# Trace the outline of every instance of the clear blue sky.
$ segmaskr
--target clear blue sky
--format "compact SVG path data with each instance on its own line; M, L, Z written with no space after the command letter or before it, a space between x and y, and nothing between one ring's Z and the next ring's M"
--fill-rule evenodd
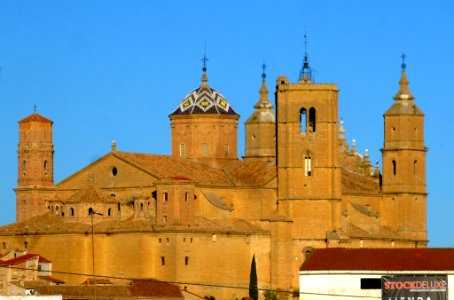
M305 29L308 36L308 51L316 82L336 83L340 90L339 116L344 118L347 140L357 139L357 149L362 153L368 147L372 161L381 161L380 149L383 145L383 113L391 105L398 88L402 52L406 53L407 72L417 104L426 113L425 142L429 150L427 158L428 208L428 230L431 247L454 247L453 151L454 147L454 98L452 90L454 59L454 1L398 1L394 0L374 1L308 1L296 0L276 1L254 0L216 1L212 0L182 1L13 1L1 0L0 5L0 134L1 138L0 201L0 225L15 221L15 195L13 191L17 178L18 121L32 113L36 103L38 112L54 121L55 181L61 180L110 151L111 141L116 139L119 150L125 151L170 154L170 129L168 116L186 94L200 84L202 57L207 46L209 84L225 95L231 104L241 115L239 131L239 153L244 153L244 123L258 97L263 61L267 64L268 87L273 90L278 75L285 74L292 82L296 81L303 59Z

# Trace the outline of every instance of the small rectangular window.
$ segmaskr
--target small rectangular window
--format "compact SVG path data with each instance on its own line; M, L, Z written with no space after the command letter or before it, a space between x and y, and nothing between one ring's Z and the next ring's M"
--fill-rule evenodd
M208 155L208 145L207 143L203 143L201 146L201 151L202 157L207 157Z
M180 157L184 157L186 156L185 151L185 144L180 144L179 152L180 156Z
M165 192L163 194L163 201L166 202L168 201L168 194L169 193Z
M185 256L185 265L187 266L189 262L189 256Z
M164 267L165 263L165 257L163 256L161 256L161 265L163 265Z
M381 278L361 278L361 282L360 280L361 285L361 289L381 289Z
M229 152L230 149L229 144L226 144L224 149L224 153L225 157L228 157L230 153Z

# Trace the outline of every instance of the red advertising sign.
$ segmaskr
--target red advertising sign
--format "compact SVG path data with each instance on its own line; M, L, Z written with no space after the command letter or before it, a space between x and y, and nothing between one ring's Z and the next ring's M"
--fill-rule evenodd
M382 276L382 300L447 300L448 290L448 283L446 275L429 275L427 276L421 275L415 276Z

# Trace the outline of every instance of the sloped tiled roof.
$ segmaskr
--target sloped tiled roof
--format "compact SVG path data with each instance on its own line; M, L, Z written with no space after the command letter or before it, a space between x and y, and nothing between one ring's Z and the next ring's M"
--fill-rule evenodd
M80 190L65 200L65 203L82 203L86 202L105 203L115 203L119 202L104 193L99 189L92 185L89 185L85 188Z
M0 265L6 266L11 265L15 265L26 261L38 257L38 261L42 263L50 263L50 261L45 258L40 256L37 254L26 254L9 260L3 261L0 260Z
M328 248L326 249L316 249L304 263L300 270L303 271L365 271L448 271L446 270L454 271L454 248L423 248L419 249L409 248L378 249L366 248L355 249L341 248Z
M184 160L172 158L171 156L126 152L115 152L114 155L121 159L125 160L142 168L158 178L161 179L184 178L203 185L214 185L229 186L233 184L222 170Z
M266 184L274 178L275 178L277 174L276 165L274 161L256 160L248 160L244 161L236 161L226 166L225 171L229 176L236 186L261 186Z
M378 182L375 182L369 177L352 172L344 168L341 168L342 180L342 189L343 193L357 193L378 194L380 191L380 187Z
M170 225L163 227L152 223L152 220L137 220L132 217L120 220L106 218L94 224L94 231L97 233L113 233L134 232L138 231L142 232L175 231L210 232L214 230L220 233L227 232L252 233L262 231L257 227L243 220L236 219L210 220L200 217L196 217L196 225L189 228L183 225ZM63 234L80 233L84 234L91 231L91 224L80 222L67 222L64 216L58 215L43 214L32 218L26 221L7 225L0 227L0 235L44 234L55 233Z
M26 287L35 289L39 295L55 295L60 294L65 299L71 298L76 299L86 299L94 295L94 288L96 288L96 295L101 298L112 298L123 299L128 298L135 299L139 298L156 299L183 299L181 292L177 286L169 283L160 281L153 279L135 279L128 285L75 285L40 285L30 284Z
M25 119L20 120L19 123L25 123L34 121L37 122L52 123L52 121L46 118L35 112L29 116L24 118Z

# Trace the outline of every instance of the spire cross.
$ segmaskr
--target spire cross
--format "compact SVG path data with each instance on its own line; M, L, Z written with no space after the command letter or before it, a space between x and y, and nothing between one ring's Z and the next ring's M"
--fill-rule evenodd
M266 65L267 64L263 63L262 68L263 72L262 75L262 79L265 80L266 76Z
M304 38L305 52L306 55L307 53L307 36L305 31Z
M406 67L405 60L406 56L405 53L402 53L401 58L402 58L402 62L401 66L404 71Z
M37 105L35 103L34 105L34 113L36 113L37 109Z
M207 58L206 53L205 53L202 59L203 65L203 70L206 71L206 64L209 59Z

